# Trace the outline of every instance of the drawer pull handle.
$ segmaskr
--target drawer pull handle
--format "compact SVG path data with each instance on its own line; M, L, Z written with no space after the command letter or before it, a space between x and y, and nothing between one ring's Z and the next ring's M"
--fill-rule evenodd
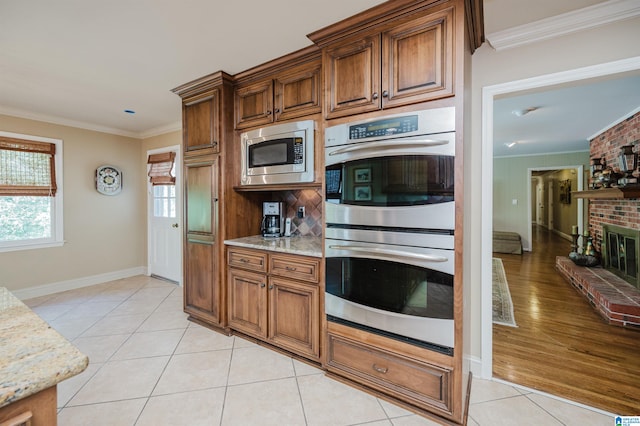
M295 267L286 266L286 270L291 271L295 271L298 269Z
M240 258L240 259L239 261L243 263L248 263L249 261L249 260L244 258Z
M384 374L386 374L388 372L388 368L384 367L380 367L375 364L373 364L373 369L378 372Z

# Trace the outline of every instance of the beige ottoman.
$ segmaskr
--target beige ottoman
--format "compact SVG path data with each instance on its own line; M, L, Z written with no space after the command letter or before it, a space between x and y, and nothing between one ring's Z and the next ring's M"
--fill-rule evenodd
M493 231L493 253L516 254L522 254L522 244L520 235L514 232Z

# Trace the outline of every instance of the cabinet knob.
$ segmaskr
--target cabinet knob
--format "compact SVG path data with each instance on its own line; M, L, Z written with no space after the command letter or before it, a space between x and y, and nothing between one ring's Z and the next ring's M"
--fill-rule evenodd
M386 91L383 91L382 96L385 98L389 97L388 96L388 91L384 90Z
M263 288L267 285L265 283L261 283L260 286L262 288Z
M173 228L178 228L179 224L177 223L175 223L171 225Z
M267 110L266 113L266 115L271 115L272 113L272 111L271 110Z
M280 109L278 108L276 108L275 111L276 114L280 113Z
M377 92L374 92L372 95L372 99L376 100L376 98L377 100L379 96Z
M275 286L271 285L269 286L269 290L272 290L274 287Z
M373 369L378 372L384 374L388 372L388 368L384 367L380 367L375 364L372 365Z

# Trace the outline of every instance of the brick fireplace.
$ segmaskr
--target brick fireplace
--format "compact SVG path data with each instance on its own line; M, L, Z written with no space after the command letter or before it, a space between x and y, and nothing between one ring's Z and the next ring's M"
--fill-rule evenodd
M575 288L585 296L598 312L611 324L640 329L640 290L613 273L600 267L590 268L575 265L567 257L558 257L556 267ZM639 191L635 191L631 199L628 191L608 191L597 189L589 192L588 199L588 227L596 252L601 253L603 248L603 226L640 232L640 204ZM590 142L590 158L601 158L603 163L615 171L619 171L618 157L624 145L633 145L633 151L640 154L640 111L619 122L595 137ZM634 265L640 265L639 254L636 249Z

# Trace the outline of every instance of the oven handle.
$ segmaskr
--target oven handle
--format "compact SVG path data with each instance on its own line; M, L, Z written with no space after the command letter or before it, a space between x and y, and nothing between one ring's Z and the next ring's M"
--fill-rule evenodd
M332 249L359 252L382 254L410 259L434 262L447 262L448 260L446 257L442 256L426 254L421 254L411 253L403 251L361 246L349 245L330 245L329 248Z
M337 149L328 153L329 156L332 156L355 151L381 149L390 149L410 147L428 147L435 146L446 145L450 142L447 140L440 140L422 139L420 140L412 140L402 141L394 140L374 142L369 142L345 147Z

